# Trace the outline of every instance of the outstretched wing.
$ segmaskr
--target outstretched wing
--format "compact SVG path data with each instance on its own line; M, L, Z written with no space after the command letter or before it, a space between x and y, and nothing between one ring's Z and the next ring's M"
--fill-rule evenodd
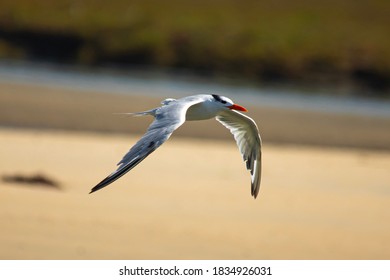
M246 164L247 169L250 170L251 178L251 194L256 198L260 189L261 173L261 144L262 146L261 138L259 134L257 126L254 120L245 115L234 110L225 110L215 117L217 120L230 130L234 137L240 151Z
M135 167L167 140L176 129L184 123L187 109L191 106L202 101L202 100L194 98L187 100L184 99L175 101L154 110L148 111L147 113L152 115L156 118L149 127L147 131L143 136L124 156L122 160L118 163L119 167L112 173L95 186L90 192L90 194L108 185L116 180Z

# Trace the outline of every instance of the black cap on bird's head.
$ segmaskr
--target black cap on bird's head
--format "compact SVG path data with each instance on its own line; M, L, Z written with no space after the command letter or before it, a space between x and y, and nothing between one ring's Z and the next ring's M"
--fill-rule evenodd
M239 105L235 104L234 103L233 101L226 97L214 94L212 94L212 96L216 101L226 105L226 107L232 110L243 111L243 112L247 112L247 109Z

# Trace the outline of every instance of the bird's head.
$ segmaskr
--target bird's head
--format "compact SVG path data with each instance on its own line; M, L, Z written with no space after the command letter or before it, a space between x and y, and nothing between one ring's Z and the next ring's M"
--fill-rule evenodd
M247 112L247 109L239 105L235 104L234 103L232 100L226 97L218 95L213 94L212 96L214 101L231 110L234 110Z

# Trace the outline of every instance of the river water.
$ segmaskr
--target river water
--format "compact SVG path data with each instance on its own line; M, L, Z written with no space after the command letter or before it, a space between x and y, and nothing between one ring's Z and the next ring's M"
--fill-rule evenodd
M257 106L311 110L327 112L355 114L390 118L390 101L340 96L322 91L321 94L288 89L259 87L229 80L215 80L178 73L174 74L165 72L145 70L119 71L106 68L99 68L94 70L60 66L46 63L32 63L9 61L0 61L0 82L35 84L76 89L81 90L115 94L156 96L162 99L169 97L176 98L193 94L214 93L224 95L242 104L249 104Z

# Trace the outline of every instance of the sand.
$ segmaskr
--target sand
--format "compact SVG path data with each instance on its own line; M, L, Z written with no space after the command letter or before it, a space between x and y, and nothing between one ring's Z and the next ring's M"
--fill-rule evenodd
M19 84L0 82L0 177L41 175L59 183L59 188L40 185L20 184L0 180L0 259L390 259L390 119L341 114L248 106L251 115L260 126L264 143L263 154L264 163L262 184L258 199L254 200L250 195L250 178L230 133L214 120L187 123L177 131L169 141L133 170L108 187L93 194L88 194L93 186L115 169L117 163L149 124L150 118L124 118L111 114L115 112L128 112L149 109L159 104L160 98L106 94L44 85Z
M174 137L132 171L105 189L89 195L89 189L111 172L121 157L137 139L138 135L125 135L46 130L2 128L0 132L0 176L18 174L30 175L38 173L59 182L61 189L0 181L0 259L390 259L390 153L385 151L332 148L318 148L306 146L281 146L264 143L264 174L259 197L255 201L250 195L250 179L233 141L201 140Z

